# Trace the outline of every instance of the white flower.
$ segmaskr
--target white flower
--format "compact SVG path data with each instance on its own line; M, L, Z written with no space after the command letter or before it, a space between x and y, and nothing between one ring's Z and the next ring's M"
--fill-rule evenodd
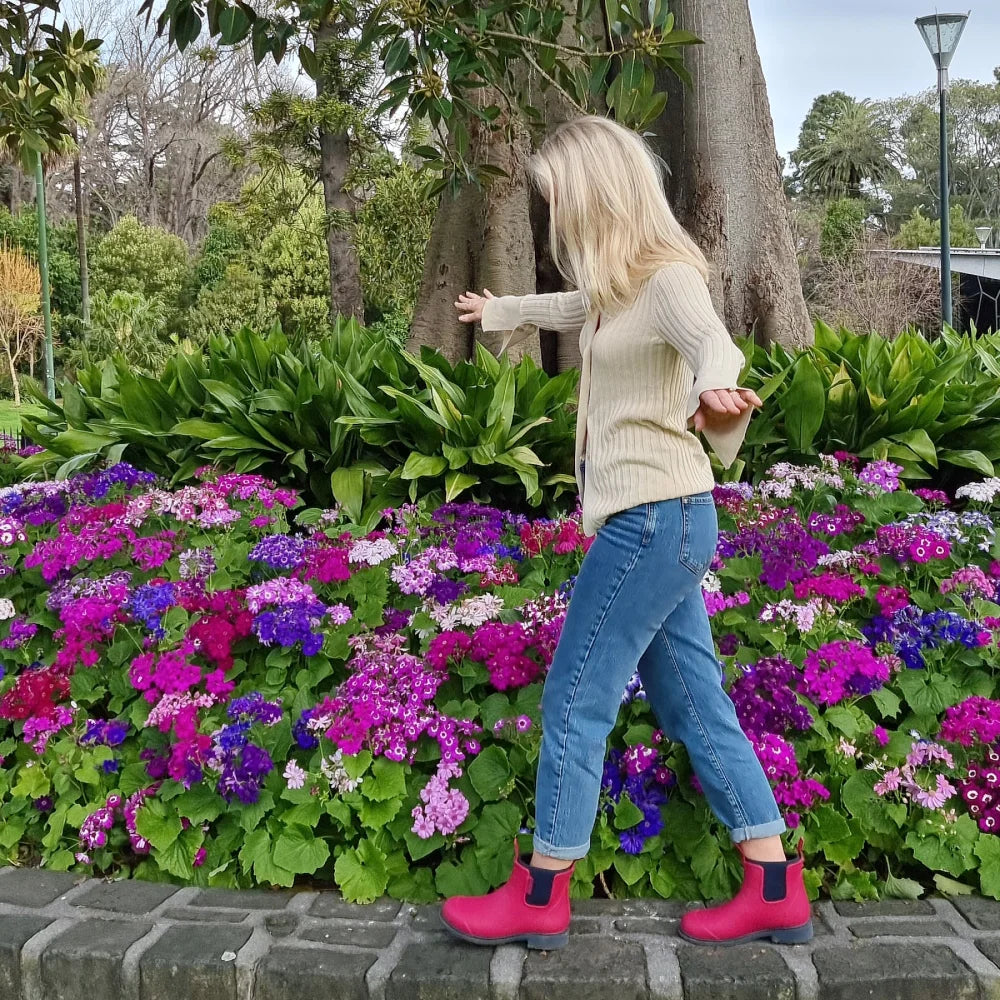
M709 569L706 573L701 583L701 587L704 592L711 593L716 593L721 591L722 587L720 578Z
M342 764L342 751L338 749L331 758L322 757L320 766L321 772L329 782L332 788L342 793L354 791L362 782L363 778L352 779Z
M504 605L503 599L495 595L485 594L450 605L440 605L435 602L428 602L425 609L429 615L442 629L449 630L461 625L471 628L477 628L486 622L497 617L503 609Z
M16 612L13 602L9 599L0 599L0 621L6 620L14 617Z
M299 766L297 762L289 759L284 770L283 775L287 782L289 788L295 789L299 789L304 786L307 775L306 771Z
M375 566L397 555L398 550L395 542L388 538L373 540L359 539L352 544L349 553L349 562L356 563L362 563L369 566Z
M1000 478L993 477L976 483L971 483L961 487L956 492L956 497L969 499L985 503L992 503L1000 490Z

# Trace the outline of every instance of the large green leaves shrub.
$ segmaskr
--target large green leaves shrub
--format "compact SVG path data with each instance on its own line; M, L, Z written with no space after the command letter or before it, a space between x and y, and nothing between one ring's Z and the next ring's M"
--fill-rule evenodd
M967 481L974 474L992 476L1000 455L1000 333L962 335L947 329L934 341L911 331L891 340L875 335L861 335L817 324L815 346L803 353L789 353L778 345L768 350L748 342L743 348L751 365L744 381L762 394L766 404L751 424L741 462L729 475L761 474L776 461L802 462L842 450L867 458L889 458L903 467L906 480L930 480L945 488Z
M514 366L481 350L476 360L453 367L429 349L418 359L350 321L340 321L324 341L291 346L277 329L264 338L245 328L234 337L212 336L204 352L176 351L157 378L138 372L120 356L80 370L77 382L61 385L61 405L47 400L36 386L32 391L47 415L24 425L31 438L47 450L29 460L21 472L66 475L99 460L128 461L177 483L186 481L200 465L214 464L243 473L254 471L300 489L316 504L341 503L355 519L374 519L385 505L421 495L432 500L477 499L496 503L551 504L573 492L571 405L576 387L576 373L549 378L528 359Z

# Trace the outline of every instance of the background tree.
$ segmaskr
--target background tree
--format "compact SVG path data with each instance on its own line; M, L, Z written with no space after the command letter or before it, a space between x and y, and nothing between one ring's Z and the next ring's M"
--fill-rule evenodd
M23 359L34 354L42 332L40 275L37 268L20 249L0 241L0 348L3 352L11 384L15 406L21 406L18 366Z
M827 199L847 198L860 199L864 182L877 188L899 177L900 155L893 145L889 123L883 118L878 107L869 102L839 97L824 106L825 123L814 122L811 135L806 136L807 145L800 147L796 154L800 178L806 192Z
M378 51L387 80L381 112L395 112L405 105L416 120L427 120L430 130L429 162L442 175L438 188L466 198L469 218L475 217L478 194L468 188L488 177L506 176L494 193L518 208L507 245L528 247L531 225L522 178L494 162L508 151L524 148L514 140L524 126L522 112L531 120L542 120L535 103L541 90L553 86L581 109L589 107L592 95L605 93L622 120L639 125L652 119L663 106L646 59L661 65L679 65L678 48L694 39L673 29L673 18L663 0L658 0L649 11L637 0L621 2L597 43L584 26L605 8L591 1L570 12L557 0L502 0L487 6L473 0L407 0L395 6L357 6L344 2L298 3L265 14L222 0L207 0L208 31L228 44L250 38L258 58L269 52L278 60L296 42L303 66L317 81L317 94L343 98L334 68L344 66L338 58L348 38L355 41L354 58ZM334 224L343 218L343 203L334 203L331 194L342 191L348 135L327 131L321 142L321 166L328 211ZM188 0L167 0L157 22L182 49L198 37L203 27L200 15ZM450 282L425 283L413 325L419 341L429 298L440 303L453 296ZM486 230L501 232L507 213L494 217L495 201L485 200L481 217ZM436 249L448 240L448 227L436 227L430 246L430 262L440 258ZM349 312L353 299L340 299L334 279L334 306ZM478 134L497 134L489 152ZM469 250L468 241L457 239L459 253ZM153 11L155 0L145 0L142 10ZM457 353L469 353L468 340ZM331 249L331 268L338 265ZM434 337L448 337L440 328Z
M958 80L952 81L949 98L950 177L953 203L962 206L969 221L994 224L1000 216L1000 71L999 67L988 82ZM891 223L897 228L917 209L934 219L939 219L938 99L936 91L929 91L881 103L881 112L891 124L900 156L906 167L902 176L889 187L892 198Z

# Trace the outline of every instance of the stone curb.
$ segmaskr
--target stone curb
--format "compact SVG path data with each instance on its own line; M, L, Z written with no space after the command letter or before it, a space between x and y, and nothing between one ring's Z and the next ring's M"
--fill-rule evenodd
M456 942L440 926L437 906L411 906L384 898L368 906L345 903L336 893L207 890L154 883L81 881L66 873L0 867L0 1000L606 1000L860 1000L1000 1000L1000 903L976 897L868 903L820 902L815 907L816 938L806 946L743 945L731 948L698 948L679 939L676 926L685 905L656 899L576 901L569 947L554 953L528 952L517 944L488 949Z

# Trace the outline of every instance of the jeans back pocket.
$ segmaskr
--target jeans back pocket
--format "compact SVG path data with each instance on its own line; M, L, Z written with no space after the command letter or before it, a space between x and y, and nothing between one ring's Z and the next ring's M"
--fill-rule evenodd
M681 498L681 512L682 526L679 562L699 578L703 577L709 568L715 555L718 541L718 523L715 505L711 494L700 494Z

